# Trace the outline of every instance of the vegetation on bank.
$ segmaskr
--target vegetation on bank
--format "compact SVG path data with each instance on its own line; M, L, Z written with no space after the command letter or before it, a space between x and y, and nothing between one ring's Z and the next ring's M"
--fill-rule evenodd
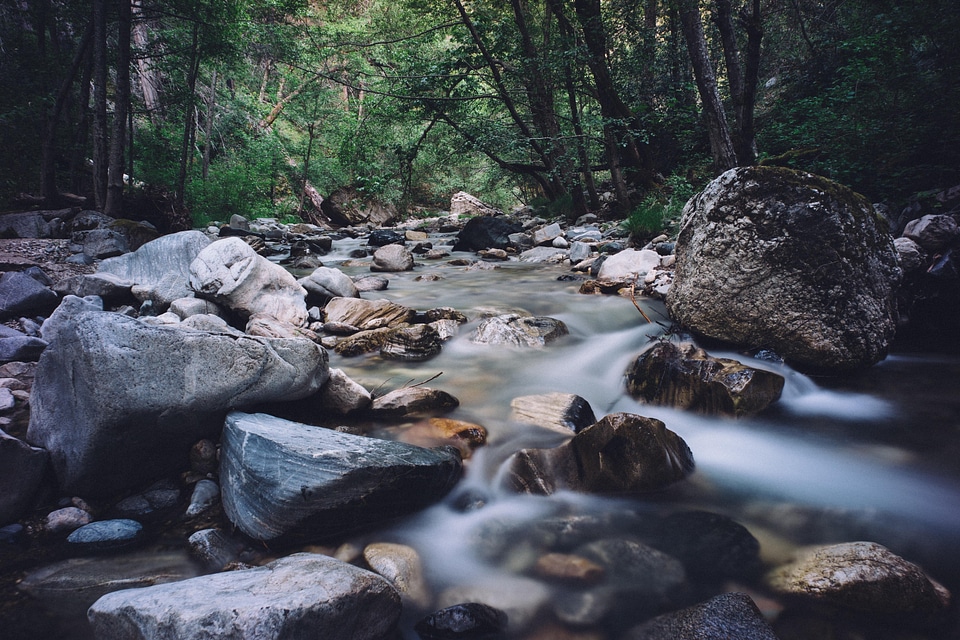
M168 227L230 216L302 216L339 188L394 205L407 214L447 207L451 193L464 189L502 208L531 203L548 216L571 218L590 209L623 219L627 230L651 233L677 217L685 199L714 174L731 166L761 162L804 169L838 180L877 201L960 184L960 38L960 8L954 0L643 0L339 0L325 3L312 0L39 0L0 6L0 121L5 147L0 159L0 206L6 209L71 204L86 196L88 205L118 216L157 218Z

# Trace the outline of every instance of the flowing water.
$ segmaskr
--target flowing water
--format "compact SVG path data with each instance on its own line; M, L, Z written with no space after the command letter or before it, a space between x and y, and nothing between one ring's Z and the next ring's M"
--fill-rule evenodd
M495 270L468 271L443 261L423 262L415 271L389 275L389 288L363 297L383 297L419 310L449 305L471 318L435 359L417 363L390 362L374 355L346 359L331 352L331 363L376 393L419 382L453 393L462 403L450 416L486 427L489 441L467 461L464 479L445 501L391 528L371 533L358 541L390 540L406 543L420 551L433 593L470 594L483 587L489 600L500 597L516 629L535 605L562 619L555 603L564 595L530 576L529 568L539 552L528 533L559 517L589 517L603 525L602 536L628 536L644 517L692 508L723 514L746 526L761 541L761 555L768 567L785 560L797 545L871 539L918 564L956 593L960 590L960 359L897 353L861 375L814 379L781 365L751 360L749 364L777 371L787 378L781 401L756 418L730 419L698 416L668 408L641 405L625 393L623 375L630 361L670 326L661 302L637 300L654 323L646 322L628 297L579 295L579 282L560 279L571 272L562 266L500 262ZM598 418L613 412L629 412L660 419L689 444L698 467L689 479L657 494L629 500L563 493L549 497L517 496L499 488L503 460L521 447L558 445L560 436L510 421L510 401L517 396L554 392L574 393L587 400ZM541 350L472 344L470 338L481 314L516 310L562 319L571 334ZM778 611L758 584L711 584L698 592L702 601L722 589L749 589L771 616ZM339 267L360 241L343 240L323 263ZM890 637L942 638L943 626L936 631ZM342 264L349 275L369 275L368 267ZM623 629L617 621L601 620L590 629ZM409 615L403 622L404 637L416 638ZM887 638L883 631L848 637ZM440 280L417 280L425 273L439 274ZM744 358L740 355L711 351L713 355Z
M371 389L389 389L439 376L427 384L458 396L462 405L450 416L481 424L489 430L489 444L468 462L466 479L446 502L426 511L389 535L420 550L436 588L517 579L509 561L490 562L476 543L505 522L508 536L557 515L661 512L689 508L723 513L748 527L761 541L761 555L767 563L783 562L796 545L865 540L878 542L916 563L955 591L960 585L960 359L896 353L865 373L841 377L811 378L785 366L747 359L748 364L777 371L787 379L781 400L758 417L735 419L697 416L677 410L640 404L625 393L623 375L630 361L669 326L662 303L638 300L653 323L646 323L629 298L578 294L579 282L562 280L570 271L559 266L500 263L495 271L470 271L442 263L391 276L388 290L374 294L420 310L451 305L472 319L436 358L420 363L391 363L374 356L346 359L332 354L331 362ZM575 393L588 401L598 418L613 412L629 412L660 419L687 442L697 463L696 473L679 486L645 499L629 501L565 494L548 498L512 495L497 488L502 462L513 452L525 446L551 446L554 436L509 421L510 401L517 396L554 392ZM542 350L477 345L469 341L479 315L490 310L518 309L563 320L571 334ZM457 507L465 496L482 495L484 508L465 512ZM417 281L427 271L443 276L439 281ZM746 359L741 355L711 350L712 355ZM367 271L362 267L343 267L352 276ZM529 558L513 563L529 569Z

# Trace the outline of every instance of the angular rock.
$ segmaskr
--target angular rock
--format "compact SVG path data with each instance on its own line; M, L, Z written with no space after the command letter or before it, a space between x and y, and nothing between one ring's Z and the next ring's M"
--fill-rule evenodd
M442 341L440 335L434 327L428 324L420 324L407 328L400 328L389 333L380 349L381 356L388 359L406 361L422 361L427 360L439 354L442 349Z
M256 253L249 245L239 238L232 237L216 241L201 251L190 265L190 285L200 297L208 298L247 317L259 314L264 314L297 326L303 325L307 318L306 293L289 272Z
M48 609L62 615L82 615L99 597L114 591L183 580L197 575L197 569L184 552L160 552L153 550L146 552L136 552L113 556L97 556L69 559L33 570L17 585L19 589L45 604Z
M130 246L125 236L116 230L104 228L100 228L87 231L73 233L73 239L75 243L82 245L84 254L95 260L101 260L122 255L130 251Z
M716 640L722 638L735 638L739 640L778 640L776 635L751 598L743 593L726 593L714 597L707 601L675 612L664 614L631 629L623 636L621 640Z
M351 278L338 269L326 267L319 267L308 276L299 279L298 283L307 291L307 304L323 306L332 298L336 297L351 298L360 298L359 291Z
M373 416L391 419L398 419L412 417L427 417L441 413L446 413L459 406L459 400L445 391L423 387L406 387L392 391L374 399L370 411Z
M197 482L191 495L190 502L185 512L185 517L190 518L195 517L200 515L215 505L220 502L220 489L216 482L208 479L203 479Z
M123 280L139 284L156 283L167 274L174 273L180 276L184 281L188 281L190 276L189 266L196 257L212 241L200 231L192 230L163 236L144 245L132 253L104 260L98 267L98 272L113 274Z
M334 348L335 352L340 355L346 357L352 357L379 350L386 342L388 338L396 329L385 327L383 328L362 331L354 334L337 342ZM331 332L330 322L323 326L327 332Z
M591 407L585 399L575 394L557 393L544 394L516 397L511 402L511 420L535 425L552 430L565 435L572 435L597 422Z
M704 414L739 416L751 415L760 412L779 399L784 385L784 378L776 373L750 367L732 359L710 357L705 351L689 343L678 345L672 342L660 341L635 359L626 372L627 390L633 397L652 404L671 406Z
M660 266L661 262L661 257L656 251L644 250L626 249L607 258L601 266L597 275L597 279L602 282L632 281L644 276L652 270Z
M155 313L165 312L174 300L193 296L194 292L180 274L170 273L163 276L157 281L134 285L130 290L134 297L142 303L149 301L152 305Z
M502 636L506 631L508 623L508 615L501 610L481 603L469 602L451 606L431 614L420 620L414 627L419 636L425 640L453 640L475 638L496 638Z
M47 449L62 488L71 493L94 496L115 493L180 467L194 441L217 433L227 410L264 402L303 398L318 391L327 378L327 355L321 347L305 339L280 340L150 326L120 314L97 311L79 298L69 297L43 325L51 344L40 357L31 399L31 413L27 441Z
M81 274L58 282L54 287L54 291L62 296L73 295L80 297L93 296L98 296L107 301L121 301L129 298L131 289L134 283L107 272L101 272L92 274Z
M47 341L40 338L24 335L18 336L9 336L0 338L0 363L13 362L34 362L38 360L43 351L48 345Z
M944 610L949 604L951 597L947 589L930 579L921 568L896 555L881 545L870 542L850 542L801 550L795 561L771 571L766 578L768 585L780 594L806 597L817 601L872 614L911 613L926 613Z
M960 236L960 228L952 215L925 215L920 218L909 222L904 229L903 236L916 242L919 246L928 251L935 252L950 244Z
M554 240L563 236L563 231L559 224L555 223L551 223L533 231L533 241L534 245L546 245L551 244Z
M459 455L451 449L429 450L400 443L352 435L296 423L267 415L233 412L227 417L222 440L220 472L224 513L244 533L257 540L291 542L301 540L322 540L391 520L423 508L442 498L459 479L461 464Z
M658 420L625 413L614 413L605 417L560 446L550 449L522 449L508 461L507 485L515 490L527 493L549 495L561 489L594 493L635 494L661 489L686 477L695 468L692 454L684 441Z
M115 592L102 597L91 606L87 617L98 640L125 640L132 637L153 640L168 638L233 638L240 640L321 637L327 640L378 640L387 636L400 616L400 599L388 582L375 574L322 555L298 553L256 568L197 577L176 583Z
M324 308L325 323L339 323L355 327L359 330L367 330L385 327L394 327L408 322L416 315L416 310L385 300L369 300L357 298L332 298Z
M194 533L189 537L188 542L191 555L205 567L209 572L219 572L229 565L238 561L244 546L240 541L231 538L218 529L203 529Z
M372 404L372 398L370 392L361 385L352 379L340 369L332 368L329 372L329 377L320 392L320 403L324 410L343 415L366 409Z
M569 258L572 264L576 265L590 257L593 253L593 247L585 242L575 241L571 245L569 251Z
M565 249L553 247L538 246L522 252L519 257L520 261L526 263L558 263L563 261L568 258L568 253Z
M871 365L884 357L895 330L897 316L894 292L901 277L896 251L885 226L865 198L824 178L783 168L749 167L727 171L686 204L676 247L675 279L665 302L673 318L692 332L744 346L770 348L798 365L823 370L849 370Z
M373 256L373 263L370 268L372 272L399 272L412 270L414 266L414 259L412 253L402 245L396 244L389 244L376 250Z
M31 505L39 487L47 466L48 455L45 450L31 446L20 440L0 431L0 487L4 487L0 494L0 526L18 520Z
M172 301L169 306L169 311L176 314L183 320L193 316L204 315L210 315L222 317L224 313L223 309L218 305L211 301L194 297L192 295L188 297L179 298Z
M477 251L490 248L505 249L510 246L509 234L522 232L522 228L519 224L513 223L499 217L480 216L470 219L458 235L453 247L453 251Z
M548 317L540 317L522 316L518 314L506 314L483 320L477 327L473 342L479 344L506 345L524 347L541 348L561 337L568 334L568 329L562 321Z
M482 216L497 216L502 214L502 211L484 203L474 196L465 192L461 191L456 193L451 197L450 212L453 217Z
M39 282L34 278L21 272L6 272L0 274L0 321L34 313L46 314L56 307L60 299L52 289Z

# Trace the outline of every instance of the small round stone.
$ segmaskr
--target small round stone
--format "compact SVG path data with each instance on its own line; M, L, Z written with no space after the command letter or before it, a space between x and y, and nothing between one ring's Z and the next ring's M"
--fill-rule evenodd
M67 541L71 544L83 549L94 551L109 550L131 545L139 541L143 533L143 527L139 522L128 519L114 519L90 523L76 530L68 536Z

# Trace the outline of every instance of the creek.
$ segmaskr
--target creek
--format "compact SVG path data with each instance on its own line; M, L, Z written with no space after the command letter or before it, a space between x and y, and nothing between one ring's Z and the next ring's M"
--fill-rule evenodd
M776 371L787 379L781 400L759 416L739 419L707 417L639 403L625 393L624 374L629 363L652 341L662 338L670 325L662 302L636 299L653 323L646 322L628 297L578 294L580 280L563 279L571 273L566 266L505 262L490 270L468 270L447 260L419 261L415 271L389 274L389 289L363 294L367 298L384 298L421 310L449 305L471 318L437 356L425 362L395 362L373 355L345 358L330 351L330 363L377 394L408 384L425 383L457 396L461 406L447 416L479 424L488 430L488 442L465 463L465 478L444 501L385 530L366 533L355 542L398 541L419 551L433 592L492 584L517 606L547 584L537 585L528 570L538 551L525 534L552 518L586 516L604 524L599 536L628 536L643 517L699 509L727 516L747 527L759 541L766 568L785 562L798 545L871 540L920 565L957 595L960 587L960 358L896 353L869 370L855 375L813 378L779 364L749 359L751 365ZM555 392L574 393L588 401L597 418L618 411L658 418L687 442L697 464L695 474L662 492L629 499L561 493L548 497L520 496L500 489L503 461L522 447L559 445L561 435L511 421L510 402L518 396ZM564 321L571 333L541 350L472 344L470 338L481 314L494 310L501 313L516 309ZM347 261L349 251L363 246L362 240L338 240L323 262L352 276L369 275L369 267ZM766 613L775 614L780 606L757 584L727 583L696 586L701 601L725 589L748 590ZM417 639L410 616L403 618L403 637ZM597 627L620 630L630 621L604 620ZM746 356L709 349L712 355L742 359ZM87 637L81 627L73 627L70 637ZM384 426L380 435L390 438L396 427ZM417 279L426 274L441 276L438 280Z

